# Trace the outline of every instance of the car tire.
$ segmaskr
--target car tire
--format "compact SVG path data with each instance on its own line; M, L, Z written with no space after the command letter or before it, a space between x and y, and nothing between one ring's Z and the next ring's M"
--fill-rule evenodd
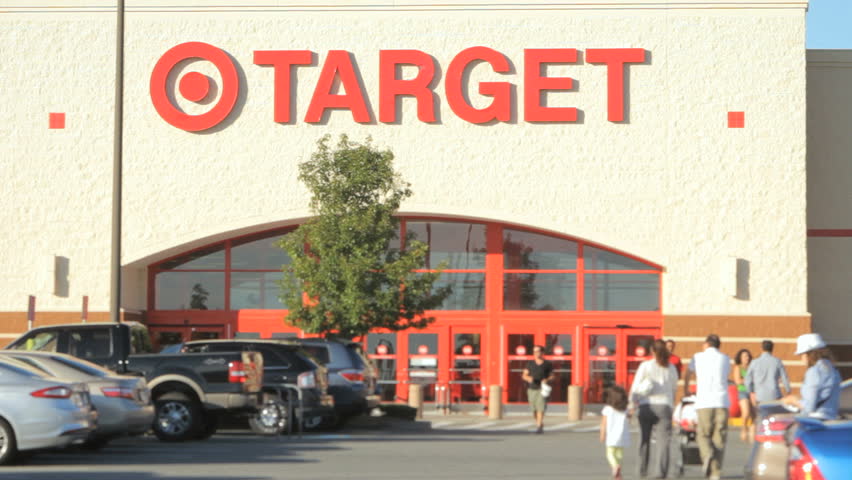
M171 392L163 395L155 401L155 414L153 429L155 436L160 440L166 442L180 442L197 438L203 427L204 416L200 405L183 393L177 392Z
M260 435L277 435L286 429L288 419L286 413L286 407L276 402L267 402L262 405L256 414L249 417L249 426L254 433Z
M0 419L0 465L7 465L15 461L18 454L17 445L15 434L8 422L1 418Z

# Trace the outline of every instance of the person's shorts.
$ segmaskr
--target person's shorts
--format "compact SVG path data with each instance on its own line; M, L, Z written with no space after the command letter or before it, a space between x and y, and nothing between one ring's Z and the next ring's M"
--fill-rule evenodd
M624 447L608 446L606 448L606 458L608 462L611 467L617 467L622 465Z
M546 408L546 399L542 395L540 389L527 389L527 395L528 399L531 410L533 413L540 412L544 412Z
M738 399L741 400L749 399L749 392L745 391L738 390Z

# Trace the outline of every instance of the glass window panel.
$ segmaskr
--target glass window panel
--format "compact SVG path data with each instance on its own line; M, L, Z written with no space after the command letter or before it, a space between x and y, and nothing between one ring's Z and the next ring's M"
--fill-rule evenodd
M433 288L436 289L448 286L452 286L452 291L437 310L483 310L485 307L485 273L442 273L436 282L433 283Z
M650 271L657 270L653 267L634 259L608 251L589 246L585 246L583 251L584 261L584 268L588 270L638 270Z
M435 268L443 261L448 261L448 268L455 269L481 269L485 267L486 242L486 230L485 225L479 224L444 222L407 222L407 233L417 240L427 244L430 248L425 268Z
M409 355L420 355L424 354L433 355L437 355L438 351L438 335L433 333L417 334L411 333L413 334L409 334Z
M161 264L159 268L164 270L173 269L206 270L225 269L225 255L224 244L218 244L213 246L198 250Z
M281 293L280 284L282 277L282 272L232 272L231 277L230 293L231 297L230 309L234 310L245 309L287 309L286 305L281 302L279 298Z
M454 335L454 353L457 355L479 355L480 353L481 334L461 333ZM467 350L464 347L469 347ZM469 350L469 353L465 352Z
M545 344L545 355L572 355L572 334L547 334Z
M160 310L220 310L224 309L225 297L224 286L225 274L217 272L161 272L156 275L155 282L155 294L156 302L155 309Z
M534 346L534 334L508 334L508 348L507 355L523 355L532 356L532 350ZM518 347L524 347L521 349Z
M552 392L548 400L549 402L558 403L567 402L567 388L571 385L572 375L572 364L571 360L552 360L554 379L550 383L552 387Z
M244 239L239 242L232 245L231 254L231 269L281 270L282 266L290 263L290 257L284 250L277 246L278 241L282 238L283 232L277 232L273 234L266 233L262 238L255 237Z
M627 340L627 356L645 357L649 357L652 355L651 348L655 339L654 335L628 335Z
M379 334L371 333L367 335L367 350L368 354L372 355L376 354L381 355L393 355L397 353L397 333L383 333Z
M504 233L503 242L504 268L509 269L575 269L577 264L577 243L575 242L554 237L516 230L506 229Z
M584 309L592 311L659 311L659 293L660 279L658 274L586 274L584 289Z
M504 310L576 310L576 294L577 290L576 275L572 274L504 274Z
M614 356L616 353L616 336L611 334L592 334L587 338L589 339L590 355L593 356Z

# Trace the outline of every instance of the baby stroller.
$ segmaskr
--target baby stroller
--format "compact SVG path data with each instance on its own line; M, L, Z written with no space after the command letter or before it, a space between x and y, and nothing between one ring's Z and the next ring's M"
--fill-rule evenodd
M700 453L697 445L696 438L697 412L694 405L695 399L694 395L683 398L679 404L674 410L673 417L676 442L679 452L675 456L675 466L678 476L683 476L685 465L702 465Z

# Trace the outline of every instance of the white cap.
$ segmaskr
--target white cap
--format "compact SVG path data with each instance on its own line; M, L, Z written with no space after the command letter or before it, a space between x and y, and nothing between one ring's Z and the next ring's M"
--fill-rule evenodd
M797 346L795 355L803 354L813 350L826 347L826 345L819 333L809 333L801 335L797 338Z

